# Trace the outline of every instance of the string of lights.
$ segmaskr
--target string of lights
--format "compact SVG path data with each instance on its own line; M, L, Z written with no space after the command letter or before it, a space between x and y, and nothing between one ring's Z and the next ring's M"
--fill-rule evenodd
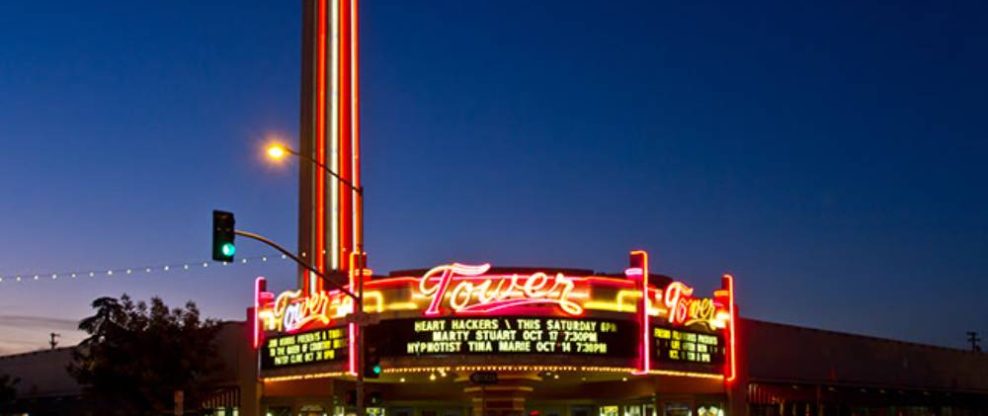
M211 261L171 262L162 264L128 267L108 268L58 272L8 274L4 275L0 274L0 284L47 280L88 278L145 275L157 273L168 273L181 272L204 269L211 267L224 267L232 265L241 265L259 262L266 262L276 260L288 260L286 255L278 256L260 256L244 257L231 262L216 263Z

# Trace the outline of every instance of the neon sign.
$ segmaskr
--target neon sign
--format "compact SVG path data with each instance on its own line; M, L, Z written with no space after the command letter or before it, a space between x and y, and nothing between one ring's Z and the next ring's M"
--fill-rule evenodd
M430 300L428 306L424 311L424 315L439 315L443 305L455 314L482 314L517 307L545 304L558 306L564 313L575 316L583 314L583 307L572 300L575 282L560 272L553 275L542 272L538 272L525 276L517 274L505 275L484 275L490 268L490 264L472 265L454 263L436 267L425 273L419 281L418 290L420 295Z
M344 327L335 327L269 338L260 349L259 357L263 370L325 362L340 361L348 356L348 330Z
M712 298L693 298L694 289L681 282L676 281L669 284L664 290L659 293L661 297L661 304L665 307L668 323L679 326L705 325L708 329L713 330L724 328L725 324L717 312L717 306Z
M388 320L367 328L368 342L378 346L378 353L385 357L436 356L453 354L476 355L550 354L564 356L593 356L620 359L627 362L637 356L637 341L634 335L638 328L633 321L620 319L606 320L602 319L513 316L494 318L453 317L402 319Z
M271 293L264 291L263 286L258 285L256 294L257 300L256 310L258 327L263 331L294 332L313 326L327 326L336 320L344 317L353 310L353 304L350 298L336 291L331 292L321 291L303 297L302 290L284 291L276 297ZM259 282L263 282L263 278L259 278Z
M420 355L533 353L538 354L603 354L612 358L633 359L634 372L640 374L682 370L683 365L704 373L723 370L723 377L728 383L737 377L736 338L733 278L725 274L720 288L709 298L695 296L695 289L682 282L665 280L650 274L647 253L635 250L623 276L555 271L495 270L490 264L475 265L456 263L440 265L420 274L366 279L364 285L364 311L381 316L378 328L388 327L388 331L375 330L376 336L390 337L403 348L392 356ZM347 326L347 351L305 355L318 347L301 342L302 356L285 344L285 352L276 349L271 355L273 365L345 358L354 361L356 328L342 320L354 310L353 300L338 291L288 291L276 294L267 291L264 278L256 281L254 346L260 348L271 344L263 342L266 335L280 340L283 335L297 335L319 330ZM610 331L572 333L558 338L552 334L551 322L573 320L592 320L604 318L621 324L621 338L633 343L633 350L625 350L628 344L589 340L594 337L611 337ZM498 328L472 328L482 323L497 323ZM566 347L559 342L584 342ZM350 286L354 286L356 278L351 275Z

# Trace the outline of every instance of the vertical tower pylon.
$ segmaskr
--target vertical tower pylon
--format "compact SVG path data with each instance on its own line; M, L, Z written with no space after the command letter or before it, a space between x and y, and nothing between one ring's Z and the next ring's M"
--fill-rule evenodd
M357 0L302 0L303 14L300 138L299 152L323 164L356 187L361 187L359 129ZM300 163L298 250L314 267L322 272L343 271L342 276L352 269L351 256L359 247L362 236L361 200L351 188L311 163ZM299 286L309 293L323 289L323 283L311 273L299 270Z

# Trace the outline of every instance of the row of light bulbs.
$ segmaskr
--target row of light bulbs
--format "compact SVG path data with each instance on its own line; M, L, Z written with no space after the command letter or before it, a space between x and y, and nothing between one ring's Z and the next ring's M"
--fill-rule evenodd
M132 275L142 273L146 274L158 272L187 271L193 269L201 269L210 267L210 261L179 263L161 266L148 266L124 268L118 268L95 271L85 271L54 273L38 273L32 274L0 275L0 284L9 282L36 281L43 279L57 280L61 278L75 279L81 277L95 277L100 276L111 277L121 275ZM233 262L223 262L221 266L227 266L233 264L247 264L253 261L266 262L273 259L287 260L287 255L279 256L263 256L245 257Z

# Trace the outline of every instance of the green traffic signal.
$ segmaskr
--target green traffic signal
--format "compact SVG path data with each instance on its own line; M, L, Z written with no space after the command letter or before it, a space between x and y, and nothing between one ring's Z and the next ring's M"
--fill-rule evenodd
M382 373L382 368L379 364L374 366L373 366L372 370L374 374L379 375Z
M212 240L212 259L216 261L225 262L233 262L236 251L236 247L234 241L236 233L235 226L235 218L233 213L224 211L214 210L213 215Z

